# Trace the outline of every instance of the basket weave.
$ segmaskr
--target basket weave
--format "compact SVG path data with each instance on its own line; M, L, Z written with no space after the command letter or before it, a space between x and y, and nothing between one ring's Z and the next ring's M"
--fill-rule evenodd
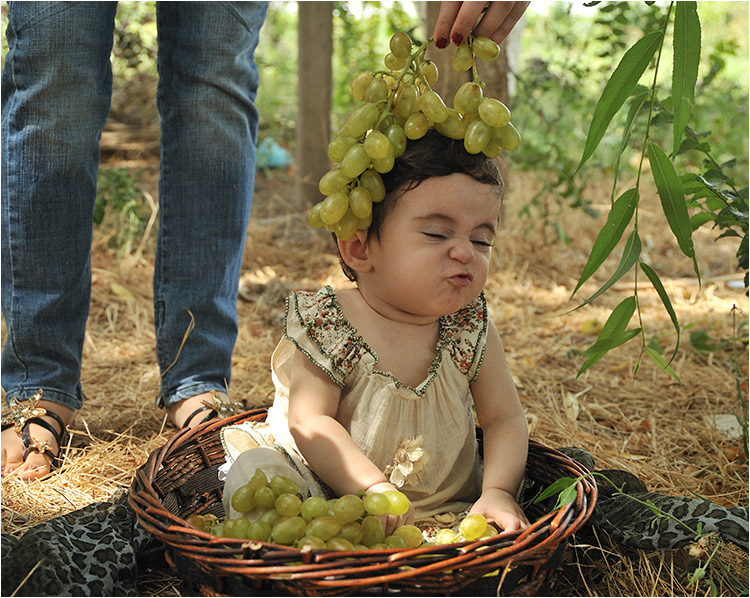
M576 500L552 513L549 502L526 506L526 513L532 525L524 530L495 536L485 540L411 549L372 550L350 552L306 551L276 544L218 537L198 530L185 521L193 514L224 516L222 497L223 482L218 480L217 469L226 461L219 434L222 427L246 421L264 421L266 410L255 410L220 420L212 421L178 434L152 454L138 471L132 484L129 500L141 524L167 546L167 559L182 579L209 596L244 595L283 595L317 596L388 593L394 590L407 595L448 595L458 593L479 580L492 585L492 595L533 595L552 580L553 571L561 565L569 537L586 522L593 510L598 494L592 475L578 481ZM530 440L526 474L532 496L562 476L577 478L589 473L582 465L557 451Z

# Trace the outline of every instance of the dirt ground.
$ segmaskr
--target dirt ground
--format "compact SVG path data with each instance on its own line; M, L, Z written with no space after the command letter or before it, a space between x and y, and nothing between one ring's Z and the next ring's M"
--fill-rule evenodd
M576 378L583 352L595 339L596 322L603 323L614 306L634 292L635 282L628 275L592 305L570 311L608 279L620 256L612 256L572 302L570 296L601 223L571 210L561 218L571 240L568 246L551 240L517 213L542 184L534 173L511 173L503 226L486 292L492 316L500 331L534 439L552 447L580 446L592 453L598 469L623 469L637 475L651 491L680 496L701 496L724 506L748 506L748 462L742 437L734 432L738 419L745 424L747 389L747 347L735 341L727 349L704 355L690 346L689 333L704 329L716 340L748 335L739 322L747 319L748 305L744 290L732 285L742 277L736 273L735 246L731 241L715 242L715 233L702 229L694 234L704 283L700 286L667 229L656 198L647 189L639 217L645 257L663 280L683 329L680 350L674 364L682 384L658 369L646 357L635 379L632 372L642 347L638 339L610 353L586 373ZM93 298L84 351L83 387L88 399L74 424L63 467L44 480L28 482L8 478L2 481L2 530L18 536L37 523L111 496L118 488L128 488L137 468L174 433L154 404L160 378L155 360L152 306L153 233L126 256L109 247L102 232L97 233L93 258ZM248 407L267 406L274 394L268 362L281 332L284 299L291 289L344 284L328 236L308 229L303 216L292 208L293 172L270 171L259 175L246 252L239 309L240 331L235 351L231 395ZM728 572L747 583L748 556L732 545L722 542L701 583L690 587L685 572L706 561L706 550L691 553L688 548L661 552L630 549L597 539L574 540L554 593L563 596L651 595L676 596L710 595L709 579L720 596L738 595ZM657 341L668 354L675 344L675 331L656 293L641 275L636 285L647 342ZM161 562L144 571L138 590L149 596L183 596L179 582ZM107 162L138 170L142 188L156 200L156 168L152 156L108 155ZM606 182L587 191L594 207L605 210L610 195ZM733 428L716 426L735 415ZM731 363L740 364L739 382L733 375Z

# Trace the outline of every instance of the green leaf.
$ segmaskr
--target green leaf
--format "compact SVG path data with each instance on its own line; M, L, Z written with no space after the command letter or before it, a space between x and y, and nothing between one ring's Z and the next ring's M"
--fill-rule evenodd
M697 11L697 4L693 1L676 2L673 45L674 52L673 59L672 88L671 92L674 108L674 118L673 131L674 137L673 154L677 154L680 148L685 127L688 123L694 100L694 93L699 69L701 48L701 26Z
M610 254L619 242L634 213L639 197L637 189L631 189L626 191L615 201L604 225L599 233L577 284L570 298L572 298L581 286L601 265Z
M570 487L575 487L579 479L568 477L563 477L558 479L550 485L538 496L534 499L534 505L554 495L564 491Z
M636 336L641 333L641 328L626 331L614 333L602 340L598 340L587 349L585 353L588 357L576 375L578 377L600 359L609 351L627 342Z
M669 297L664 287L655 271L649 266L643 262L640 263L641 268L651 282L658 294L663 304L669 315L675 329L677 337L674 351L669 361L670 364L675 356L678 350L680 342L680 328L677 317L672 305Z
M692 231L696 230L700 227L708 222L714 221L715 219L714 215L708 212L699 212L690 217L691 227Z
M608 337L615 333L623 332L626 328L636 308L636 301L634 295L625 299L615 307L597 337L597 341Z
M678 383L682 384L681 380L674 370L670 367L666 360L660 353L649 347L644 347L645 352L654 363L664 371L677 380Z
M619 280L621 277L631 269L638 259L641 252L642 246L638 233L634 230L629 237L624 248L620 263L617 269L610 279L597 291L590 297L584 301L580 307L592 302L596 298L603 293Z
M695 258L695 253L691 236L691 227L683 187L681 182L670 159L655 143L649 141L648 152L652 173L667 221L678 242L680 248L687 257Z
M596 105L589 130L583 154L576 171L578 171L591 156L601 140L612 119L632 92L662 41L662 33L657 31L647 34L632 46L624 55L607 83L603 92Z

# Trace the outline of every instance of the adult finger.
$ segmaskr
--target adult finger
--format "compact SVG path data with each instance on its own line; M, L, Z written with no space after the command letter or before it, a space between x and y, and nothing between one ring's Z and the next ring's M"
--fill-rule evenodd
M440 3L440 8L434 32L434 42L437 48L443 49L448 46L451 33L451 29L461 6L462 2L458 1L444 1Z
M499 44L505 39L520 19L528 6L530 2L491 2L484 16L474 31L475 35L488 37Z

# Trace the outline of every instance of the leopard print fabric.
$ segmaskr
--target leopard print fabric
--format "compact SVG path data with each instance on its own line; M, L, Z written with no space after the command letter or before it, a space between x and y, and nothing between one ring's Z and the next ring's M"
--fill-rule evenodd
M2 533L2 594L24 596L136 596L137 559L154 539L139 524L124 494L110 501L94 503L81 509L35 526L19 539Z

